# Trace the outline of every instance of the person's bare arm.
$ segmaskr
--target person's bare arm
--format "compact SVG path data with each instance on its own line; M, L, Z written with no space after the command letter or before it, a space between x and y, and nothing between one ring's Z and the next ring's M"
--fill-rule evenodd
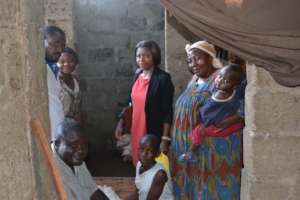
M135 190L135 191L128 195L124 200L138 200L138 192L136 187Z
M150 190L147 197L147 200L158 200L162 193L165 185L168 180L168 178L166 172L163 170L159 170L161 171L158 171L154 178L152 183L151 186Z
M123 134L124 130L123 129L123 123L124 123L123 119L119 119L118 124L117 122L117 126L115 130L115 137L116 139L120 139Z
M169 150L169 146L171 142L172 141L170 141L163 139L161 141L160 148L161 152L162 152L166 155L168 155ZM170 138L171 125L168 123L164 123L163 126L163 136L167 136L165 137Z

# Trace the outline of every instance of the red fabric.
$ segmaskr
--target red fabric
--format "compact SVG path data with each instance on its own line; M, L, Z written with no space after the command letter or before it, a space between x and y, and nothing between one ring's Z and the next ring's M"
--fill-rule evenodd
M191 134L190 133L190 138L193 144L198 145L200 145L205 137L209 136L212 137L224 137L228 136L233 133L237 132L239 130L244 127L244 123L237 123L232 125L227 128L223 129L218 128L213 125L207 126L209 127L204 127L202 123L199 123L193 130Z
M145 105L146 97L150 80L148 79L143 79L140 75L139 77L135 82L132 88L131 98L132 100L132 108L133 106L132 115L131 137L132 156L132 160L134 165L136 166L138 159L138 151L140 139L146 134L146 122L145 109Z

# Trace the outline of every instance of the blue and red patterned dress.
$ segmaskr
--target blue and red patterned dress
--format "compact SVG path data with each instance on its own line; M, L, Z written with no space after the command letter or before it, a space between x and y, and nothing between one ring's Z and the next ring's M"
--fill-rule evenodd
M200 83L194 78L191 80L186 89L179 97L175 105L174 122L173 126L171 150L171 167L172 171L173 187L176 200L236 200L240 198L240 190L241 176L242 160L241 156L242 144L241 145L242 130L233 133L229 136L220 138L216 137L206 137L198 150L196 154L198 162L192 163L180 162L177 158L190 149L191 142L189 135L194 127L198 125L199 121L199 110L205 103L208 98L211 94L211 87L217 72L216 72L209 78Z

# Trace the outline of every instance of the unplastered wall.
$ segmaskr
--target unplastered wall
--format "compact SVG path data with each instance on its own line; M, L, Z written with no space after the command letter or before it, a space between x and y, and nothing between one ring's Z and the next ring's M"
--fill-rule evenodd
M40 148L32 135L29 123L32 118L40 118L46 130L49 130L48 119L46 78L46 70L44 62L44 51L42 45L42 36L40 30L44 24L44 20L43 1L37 0L5 0L1 2L0 11L1 15L0 22L0 100L1 104L0 111L0 153L0 199L20 199L24 200L41 199L54 199L56 195L54 189L47 165L45 163Z
M74 13L75 19L75 28L78 37L77 44L80 62L79 73L81 81L81 88L83 92L83 110L85 114L85 127L92 143L92 150L106 149L112 147L110 142L117 120L117 115L125 104L125 102L129 94L129 86L135 70L134 48L137 42L141 40L148 39L156 41L162 49L162 53L164 53L164 11L158 0L75 0L75 9Z
M45 18L45 24L48 25L55 25L59 27L63 30L65 31L67 39L67 45L73 48L77 46L75 45L76 41L76 35L74 29L74 17L73 13L74 9L74 0L44 0Z
M299 199L300 193L300 156L299 152L300 138L300 87L290 88L284 87L278 84L273 80L268 72L261 68L248 64L247 67L247 77L248 83L246 91L246 127L244 131L244 159L245 167L243 171L242 182L242 199L249 200L263 200L267 199L278 200L284 199L291 200L295 200Z
M190 44L190 42L186 40L183 36L181 36L173 26L169 23L170 17L166 14L165 34L166 38L166 50L165 48L166 54L166 67L169 73L171 74L172 78L175 88L175 93L174 102L175 102L177 97L183 92L192 76L187 67L186 58L185 46L186 44Z

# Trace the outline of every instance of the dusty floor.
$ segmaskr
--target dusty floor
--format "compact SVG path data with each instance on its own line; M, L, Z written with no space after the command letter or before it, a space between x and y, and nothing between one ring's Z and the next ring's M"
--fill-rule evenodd
M105 152L96 152L90 153L86 161L88 167L91 173L94 177L134 177L135 175L135 170L134 166L130 163L126 163L122 162L122 160L117 151L109 151Z

